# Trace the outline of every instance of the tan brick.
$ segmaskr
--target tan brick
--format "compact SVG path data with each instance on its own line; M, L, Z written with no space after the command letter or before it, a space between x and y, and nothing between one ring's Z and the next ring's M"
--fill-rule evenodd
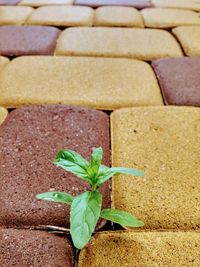
M23 25L28 17L32 13L34 9L30 7L11 6L10 6L0 6L0 25Z
M7 116L8 112L5 108L1 107L0 108L0 124L4 121Z
M164 57L175 57L182 56L182 52L175 38L169 33L163 30L151 29L142 29L110 28L92 27L79 28L73 27L75 28L69 28L63 31L59 37L56 49L56 55L92 56L105 57L121 57L134 58L148 61Z
M111 6L104 6L96 9L94 15L94 25L97 26L112 26L131 27L144 27L142 15L141 14L137 9L129 7Z
M113 113L111 117L112 163L115 166L122 166L135 168L144 171L145 177L136 177L125 175L114 176L112 188L112 204L114 208L121 209L130 212L144 222L146 229L158 230L165 229L183 230L200 229L200 208L199 204L200 200L200 171L199 167L200 153L200 109L188 107L146 107L140 108L122 109Z
M157 7L165 7L183 9L187 9L196 11L200 11L200 1L198 0L152 0L152 3Z
M200 26L183 26L175 28L172 31L177 38L180 42L186 55L189 56L193 57L198 56L196 57L200 56Z
M183 25L200 25L200 18L198 13L190 10L173 9L167 8L149 8L147 9L143 9L141 12L144 18L144 22L146 27L155 28L170 28Z
M35 11L29 19L28 18L27 24L36 25L43 25L62 26L92 26L93 22L93 9L89 7L67 6L44 6L35 10Z
M155 75L149 64L137 60L123 59L95 58L63 57L38 57L31 56L27 57L20 57L12 61L5 70L0 75L0 105L8 107L15 107L30 104L43 104L58 103L78 105L100 109L111 110L122 107L133 106L156 105L162 105L162 99Z
M0 71L9 63L9 59L5 57L1 56L0 57Z
M120 231L113 232L103 232L96 234L89 245L80 252L78 267L84 267L88 266L93 267L119 267L123 266L130 267L155 267L160 266L165 267L174 266L178 267L189 266L195 267L200 266L200 233L188 232L142 232Z

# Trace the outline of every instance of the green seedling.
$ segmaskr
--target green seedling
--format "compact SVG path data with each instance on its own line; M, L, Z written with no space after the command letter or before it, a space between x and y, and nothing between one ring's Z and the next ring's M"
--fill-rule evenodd
M110 168L101 164L102 160L103 151L101 147L94 149L89 162L76 152L69 150L61 150L53 162L55 165L59 166L67 171L72 173L81 179L90 184L90 190L83 193L75 197L65 192L49 192L38 194L35 198L44 200L64 203L71 206L70 211L70 232L75 248L81 249L89 242L99 219L99 217L119 224L126 227L140 227L145 226L143 222L138 220L132 215L124 211L114 209L110 208L102 210L102 195L99 189L108 179L117 174L125 174L137 176L144 176L143 172L135 169L119 167L114 167Z

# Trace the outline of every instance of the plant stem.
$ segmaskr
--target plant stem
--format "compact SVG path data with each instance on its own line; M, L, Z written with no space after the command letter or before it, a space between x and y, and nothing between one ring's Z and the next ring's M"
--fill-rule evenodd
M93 186L92 184L91 190L92 192L96 191L96 187L97 187L95 183Z

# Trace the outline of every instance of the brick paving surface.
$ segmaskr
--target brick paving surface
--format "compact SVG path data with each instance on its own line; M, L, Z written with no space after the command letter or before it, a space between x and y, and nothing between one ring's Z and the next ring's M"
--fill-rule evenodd
M200 158L200 33L200 0L195 0L16 0L0 0L0 226L0 266L64 267L77 265L81 267L121 267L186 266L199 267L200 236L200 174L199 170ZM102 146L104 150L104 165L133 167L144 171L145 177L116 176L102 188L105 207L110 206L131 212L145 223L145 228L117 230L118 228L102 221L98 223L97 231L88 246L81 251L79 257L72 246L70 236L61 237L45 232L48 223L69 228L69 208L59 204L38 202L35 197L39 190L46 191L50 189L68 191L75 195L86 189L86 185L73 176L53 166L50 162L62 146L75 150L88 158L94 147Z

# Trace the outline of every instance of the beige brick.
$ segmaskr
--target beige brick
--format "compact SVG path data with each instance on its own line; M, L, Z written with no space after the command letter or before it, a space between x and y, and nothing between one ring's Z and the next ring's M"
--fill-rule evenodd
M172 31L173 33L177 38L181 44L186 55L191 57L200 56L200 26L183 26L175 28Z
M137 60L123 59L95 58L63 57L32 56L27 57L21 57L14 59L0 75L0 105L8 107L16 107L29 104L44 104L59 103L76 105L108 110L116 109L122 107L133 106L156 105L162 105L162 99L155 75L149 64Z
M182 9L187 9L196 11L200 11L200 1L198 0L152 0L152 4L153 2L154 6L159 7L175 8Z
M150 61L156 59L164 57L177 57L182 56L182 52L175 38L169 33L163 30L151 29L138 29L114 28L91 27L79 28L73 27L75 28L69 28L63 31L59 37L56 49L56 55L92 56L105 57L122 57L133 58Z
M144 18L144 22L146 27L155 28L170 28L183 25L200 25L200 17L198 13L190 10L173 9L167 8L149 8L147 9L143 9L141 12Z
M200 171L199 167L200 155L200 109L188 107L147 107L143 108L122 109L114 112L111 117L112 163L115 166L122 166L135 168L144 171L145 177L136 177L125 175L114 176L112 188L112 206L115 208L125 210L133 214L145 223L145 229L157 230L166 229L183 230L200 229L200 193Z
M84 267L88 266L93 267L119 267L123 266L130 267L155 267L159 266L166 267L173 266L179 267L188 266L195 267L200 266L200 233L190 232L142 232L120 231L113 232L103 232L96 234L89 245L80 252L78 267Z
M96 9L94 15L94 25L97 26L112 26L131 27L144 27L142 15L141 14L137 9L129 7L111 6L104 6Z
M0 71L9 63L9 59L5 57L1 56L0 57Z
M27 24L36 25L44 25L63 26L92 26L93 22L93 9L89 7L69 6L44 6L35 10L35 11L29 19L28 18Z
M0 6L0 25L22 25L30 15L33 11L34 9L30 7L11 6Z
M0 124L4 121L7 116L8 112L5 108L1 107L0 108Z

